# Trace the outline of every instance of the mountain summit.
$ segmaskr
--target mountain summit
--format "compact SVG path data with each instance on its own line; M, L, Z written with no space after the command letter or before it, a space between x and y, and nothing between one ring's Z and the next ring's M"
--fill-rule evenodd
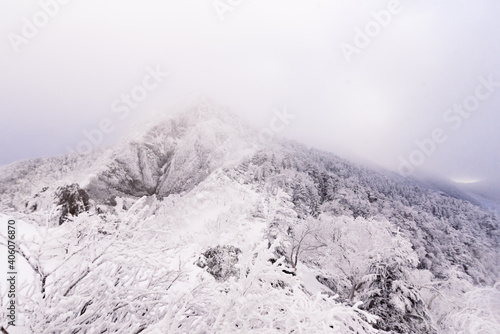
M161 197L190 190L216 169L236 161L244 155L255 151L259 144L253 131L241 123L237 116L225 109L217 106L207 99L199 99L196 103L186 107L183 111L151 125L141 133L108 150L101 149L86 155L73 154L57 158L45 158L11 164L0 168L0 180L4 186L1 203L5 206L19 209L22 203L13 197L19 194L35 197L43 189L55 191L60 186L76 183L85 188L97 202L106 202L118 195L139 197L146 195L157 195Z
M157 195L161 197L190 190L202 181L215 170L234 160L239 156L255 149L256 143L251 136L252 131L240 123L236 116L225 110L216 107L212 104L205 102L188 109L185 113L178 114L150 128L147 132L118 149L113 156L112 161L106 168L91 184L91 191L99 197L116 195L116 192L134 196L151 195ZM106 194L109 189L113 190Z

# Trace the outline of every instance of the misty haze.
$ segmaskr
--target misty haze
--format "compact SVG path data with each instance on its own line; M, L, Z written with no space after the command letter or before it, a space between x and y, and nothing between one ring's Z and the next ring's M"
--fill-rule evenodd
M445 1L231 0L183 0L107 1L45 0L22 2L7 0L0 3L0 112L0 332L9 334L58 333L373 333L500 334L500 92L500 3L484 0Z

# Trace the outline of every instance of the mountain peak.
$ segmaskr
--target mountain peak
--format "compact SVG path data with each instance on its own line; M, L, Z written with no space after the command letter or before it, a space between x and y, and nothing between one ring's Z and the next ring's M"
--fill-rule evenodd
M241 122L237 116L226 108L217 105L207 97L200 97L195 100L177 108L178 112L168 116L159 122L152 124L144 131L128 140L115 151L115 158L106 169L91 185L90 192L94 190L97 197L109 197L113 195L111 190L135 196L151 195L155 194L162 197L174 193L180 193L191 189L216 169L237 161L242 157L254 151L258 146L256 134Z
M238 131L243 134L248 134L251 130L240 118L227 107L219 105L209 98L201 95L178 104L161 113L161 116L149 120L139 126L127 136L125 143L134 142L146 142L150 140L152 136L157 136L158 132L162 132L164 136L170 136L176 138L180 138L188 132L194 129L202 130L207 133L213 130L220 130L221 127Z
M58 187L75 183L86 189L91 197L102 203L110 202L115 196L142 196L155 195L162 197L190 190L219 168L237 164L244 157L254 153L259 147L258 137L255 132L243 123L238 116L225 107L219 106L207 97L201 96L175 107L175 111L159 120L152 120L138 128L118 145L105 151L96 151L89 155L77 155L73 154L56 158L38 159L5 167L0 179L5 185L4 192L22 193L26 196L38 196L42 188L49 187L49 193ZM19 207L23 205L15 198L0 201L7 207ZM56 170L60 172L46 174L44 170ZM20 181L29 178L29 185Z

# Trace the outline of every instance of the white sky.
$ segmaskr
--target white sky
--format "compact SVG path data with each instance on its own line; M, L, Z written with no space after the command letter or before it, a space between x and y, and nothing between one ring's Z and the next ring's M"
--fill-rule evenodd
M359 157L397 171L400 156L407 158L417 147L414 140L429 138L434 128L442 128L449 137L417 170L437 172L459 180L481 179L499 181L500 153L500 86L455 131L442 118L446 110L475 92L479 76L500 78L500 2L493 0L439 0L401 1L401 11L348 63L340 48L342 42L353 44L356 26L362 29L373 20L371 12L387 9L390 1L266 0L243 0L220 20L211 0L71 0L16 53L7 37L10 32L22 35L23 17L30 19L42 9L37 1L0 0L0 164L27 158L64 154L67 146L75 147L83 138L82 130L97 128L103 117L113 119L116 130L105 137L105 144L115 143L135 123L165 110L194 94L202 94L240 114L258 129L266 127L273 116L273 109L285 106L297 117L281 135L347 157ZM111 110L111 104L143 81L147 66L158 66L171 75L123 122Z

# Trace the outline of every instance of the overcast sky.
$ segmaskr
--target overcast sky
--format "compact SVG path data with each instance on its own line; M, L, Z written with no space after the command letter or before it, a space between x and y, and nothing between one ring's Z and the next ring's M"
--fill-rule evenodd
M59 0L28 1L0 0L0 165L21 159L63 154L85 139L81 131L98 128L103 119L110 119L115 130L103 136L105 144L114 144L138 121L169 110L181 100L202 94L240 114L258 129L268 127L275 108L287 108L295 117L280 135L347 157L359 157L393 170L431 171L462 181L480 180L499 181L500 147L500 2L496 0L343 1L313 0L105 0ZM135 90L136 97L147 91L147 96L132 108L126 118L122 95L131 94ZM169 72L168 78L158 74L148 77L150 71ZM52 16L44 14L41 4L45 6Z

